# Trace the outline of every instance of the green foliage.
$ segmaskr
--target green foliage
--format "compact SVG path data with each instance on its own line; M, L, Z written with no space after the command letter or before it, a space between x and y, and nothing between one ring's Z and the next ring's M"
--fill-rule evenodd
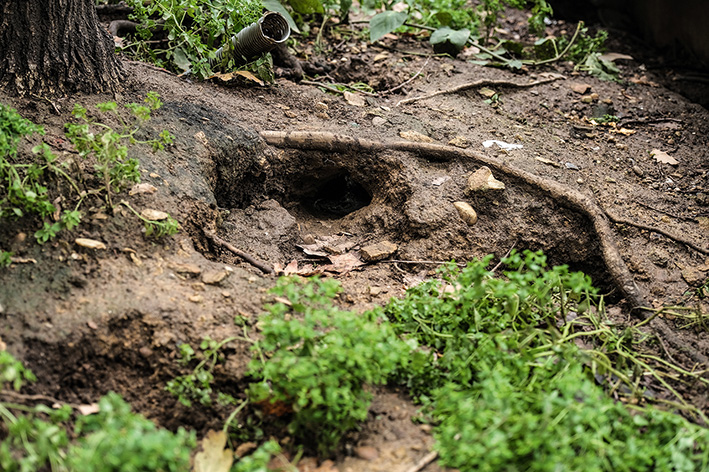
M576 39L570 46L567 55L568 59L575 63L583 63L589 54L602 53L605 49L605 43L608 38L608 32L604 30L598 30L594 37L588 34L588 27L582 26ZM566 37L559 40L559 47L564 48L569 45L569 41Z
M104 184L102 188L81 191L77 182L84 178L69 161L60 162L47 143L40 143L32 148L33 156L28 163L27 157L17 155L17 147L21 139L35 133L44 134L43 128L24 119L13 109L0 104L0 219L36 215L42 220L42 227L35 232L35 238L41 244L53 238L62 230L72 230L80 224L82 215L79 209L88 194L103 194L112 208L112 194L122 191L128 183L140 182L139 164L136 159L128 157L128 145L140 143L149 145L156 151L171 143L173 138L165 129L157 139L141 141L135 137L144 122L150 118L151 111L158 109L162 105L157 93L149 92L143 104L130 103L126 106L134 119L127 123L118 112L116 102L99 103L96 109L102 113L108 113L118 120L121 128L117 131L91 116L86 108L76 104L72 113L80 123L66 123L66 135L78 152L80 157L94 159L97 175ZM178 227L174 219L149 225L148 232L158 237L175 233ZM64 209L60 215L52 200L67 202L75 208ZM8 265L8 256L2 255L0 265ZM50 195L49 183L55 183L52 193L60 195ZM68 191L63 191L62 184L68 185ZM75 196L70 196L73 189Z
M18 158L17 149L21 140L35 133L43 135L45 129L23 118L13 109L4 105L0 104L0 219L12 217L22 217L28 214L36 214L42 219L49 219L57 209L51 202L46 182L48 172L65 175L64 171L56 163L56 156L51 152L46 144L34 147L32 151L36 159L28 163ZM62 222L55 222L50 230L55 233L64 227ZM44 233L51 234L49 227ZM45 221L45 227L52 226Z
M213 401L214 392L211 386L214 380L213 371L214 367L223 360L220 350L226 344L236 338L228 338L220 342L205 337L200 345L202 359L196 365L191 373L177 377L167 383L165 390L177 397L182 404L188 407L192 407L192 401L197 401L204 405L210 405ZM195 360L197 355L192 347L186 343L179 346L180 354L179 363L186 366ZM236 400L231 396L222 392L216 392L217 401L221 404L235 404Z
M158 139L139 141L135 136L142 124L150 118L151 111L157 110L162 104L157 93L149 92L143 104L131 103L125 106L131 113L133 121L129 123L118 112L116 102L101 103L96 106L99 112L112 114L121 123L118 131L90 116L87 109L76 103L72 114L80 123L66 123L67 136L82 158L93 157L96 162L94 167L103 183L109 205L113 207L111 193L118 193L131 183L136 183L140 181L139 163L136 159L128 157L128 144L149 144L155 151L164 149L164 146L172 143L172 136L166 132L161 133Z
M316 444L322 454L330 453L344 434L366 418L372 395L365 386L384 383L393 372L407 362L412 347L397 338L388 324L381 324L371 312L359 314L339 310L331 303L340 289L337 281L314 278L309 283L296 278L281 278L272 292L276 296L285 297L289 302L278 302L267 306L268 313L261 318L262 339L255 344L255 350L267 355L265 362L257 357L250 363L250 374L260 380L249 385L249 396L254 401L284 402L292 406L294 413L288 430L301 440Z
M681 417L649 407L635 411L609 397L594 380L607 375L626 383L627 388L638 388L633 372L651 373L641 353L633 353L634 337L632 330L617 332L601 320L602 307L588 276L570 272L565 265L547 269L544 255L527 251L521 255L514 252L502 261L506 268L503 278L495 278L486 269L491 257L470 264L460 271L454 264L442 269L442 281L431 280L409 290L404 300L393 300L383 309L399 333L430 347L430 351L422 350L399 376L423 404L427 406L443 464L463 471L529 470L534 471L574 470L609 471L704 470L709 463L709 431L688 422ZM573 340L581 336L598 340L602 347L585 351L579 350Z
M92 415L83 416L77 419L75 433L81 437L69 451L67 461L71 470L77 472L85 472L182 471L189 469L190 459L190 452L195 446L195 436L181 428L175 433L162 429L158 429L155 424L142 416L131 412L130 406L118 394L110 393L99 401L100 413Z
M259 19L263 6L259 0L156 0L149 2L138 0L128 0L128 4L134 8L132 19L140 23L139 32L140 38L128 46L136 56L151 61L158 65L179 72L189 71L197 77L203 79L213 74L210 62L215 56L215 51L228 43L231 37L237 34L240 30ZM154 43L147 43L151 38Z
M12 263L12 259L13 253L8 251L0 250L0 268L6 267L10 265Z
M0 351L0 391L8 384L16 391L19 391L23 384L36 381L36 378L32 372L24 367L24 365L8 352L3 350L4 351Z
M460 468L461 472L509 470L541 471L569 470L580 471L652 471L661 470L688 471L705 470L709 463L709 435L707 430L692 424L677 415L652 409L636 413L607 396L583 371L582 364L555 359L542 360L531 365L524 357L499 354L496 362L479 366L478 380L474 388L463 389L451 382L437 392L433 416L440 421L434 433L442 460L448 466Z
M190 451L195 447L195 435L180 429L175 433L157 428L155 424L138 414L132 413L129 405L117 394L109 393L99 401L99 414L78 417L72 434L78 439L70 444L67 424L72 420L72 408L67 405L54 409L41 404L31 407L0 402L0 420L3 424L3 439L0 443L0 470L8 472L31 472L46 469L47 464L52 471L91 472L185 471L189 468ZM36 380L33 374L8 352L0 350L0 391L8 384L18 391L24 382ZM21 415L12 414L12 410L21 411Z
M242 458L231 467L231 472L271 472L271 470L268 466L272 457L281 453L281 446L274 440L269 440L264 443L248 456Z
M387 10L374 16L370 21L370 38L372 42L377 40L386 34L394 31L403 25L409 18L419 17L425 27L439 29L444 27L448 30L461 31L467 31L475 37L481 36L483 44L489 42L495 29L499 24L500 19L505 9L510 7L520 9L526 9L531 2L531 16L529 20L530 31L539 36L543 36L545 27L544 18L552 16L552 7L544 0L534 0L530 2L526 0L481 0L475 8L470 8L469 2L462 0L411 0L407 2L409 8L408 12L395 13L389 10L396 2L380 2L372 1L364 2L364 8L376 8L383 5ZM458 52L468 40L467 34L465 39L460 46L455 42Z

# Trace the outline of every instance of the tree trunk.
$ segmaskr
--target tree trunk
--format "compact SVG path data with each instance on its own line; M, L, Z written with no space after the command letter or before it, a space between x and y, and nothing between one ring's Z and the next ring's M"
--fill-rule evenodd
M123 76L121 64L114 52L114 46L111 36L99 24L93 0L1 0L0 5L0 87L9 92L16 95L61 96L78 92L96 92L115 91Z

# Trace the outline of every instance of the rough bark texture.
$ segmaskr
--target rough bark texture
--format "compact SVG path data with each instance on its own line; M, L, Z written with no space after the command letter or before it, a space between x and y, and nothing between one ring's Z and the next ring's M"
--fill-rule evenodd
M62 96L76 92L93 92L114 91L123 75L121 64L115 54L112 38L99 24L93 0L6 0L0 3L0 87L16 95Z

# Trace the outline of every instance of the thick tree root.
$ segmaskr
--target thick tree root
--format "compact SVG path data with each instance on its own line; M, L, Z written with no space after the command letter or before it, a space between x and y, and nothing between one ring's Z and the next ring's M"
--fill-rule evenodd
M511 167L493 158L467 150L438 144L401 141L382 142L337 135L325 132L292 132L262 131L261 136L268 144L280 147L338 152L374 152L390 150L405 151L443 160L458 158L470 159L495 170L500 173L525 183L542 191L560 204L586 215L592 223L600 244L604 261L614 283L633 307L648 306L644 295L636 284L618 250L613 233L604 212L590 197L556 182L542 178L522 170Z
M277 147L345 153L358 152L405 151L440 160L449 160L459 158L465 158L487 166L502 174L540 190L561 205L581 213L591 221L602 250L602 256L613 282L633 308L633 312L645 319L653 315L645 295L636 284L619 252L613 232L605 213L590 197L557 182L542 178L522 170L507 165L493 158L468 150L437 144L405 141L401 140L386 142L362 139L325 132L299 132L263 131L259 134L269 144ZM709 358L683 343L664 319L657 317L651 321L652 326L668 343L698 364L709 366Z

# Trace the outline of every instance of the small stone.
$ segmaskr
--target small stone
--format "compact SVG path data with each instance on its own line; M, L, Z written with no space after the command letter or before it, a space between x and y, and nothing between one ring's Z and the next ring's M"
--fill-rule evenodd
M429 434L431 433L433 428L432 427L430 424L421 424L419 427L419 429L423 432L427 434Z
M363 247L360 251L363 259L368 262L379 261L387 258L397 251L398 246L395 244L385 240L378 243Z
M664 250L660 248L655 248L647 255L652 263L659 267L666 267L669 261L670 257L668 253Z
M477 214L473 208L469 204L465 202L454 202L453 204L457 210L461 218L464 222L470 226L472 226L476 223L478 218Z
M195 265L191 264L176 263L169 265L171 269L178 273L193 276L198 276L201 272L201 268Z
M643 170L638 166L636 165L632 167L633 172L638 176L641 177L645 176Z
M200 303L203 302L204 298L202 295L193 295L188 298L190 302L196 303Z
M385 118L377 116L375 116L372 120L372 124L375 126L380 126L384 125L387 121Z
M376 460L379 456L379 451L375 447L369 446L362 446L355 448L355 454L360 458L364 460L371 461Z
M134 195L146 193L147 194L152 194L157 192L157 188L149 183L140 183L133 186L129 192L129 195Z
M145 346L144 346L139 349L139 353L144 357L147 358L151 356L153 352L149 347Z
M448 144L456 147L463 148L467 148L471 146L471 144L469 140L463 136L458 135L451 139L448 143Z
M213 285L218 284L226 278L230 274L225 270L214 270L210 271L206 271L202 276L202 282L206 284Z
M94 330L98 329L98 325L92 320L90 320L87 322L87 326L93 330Z
M422 134L412 130L407 131L402 131L399 133L400 137L409 141L416 142L430 143L434 141L433 139L428 136Z
M576 181L578 184L582 184L584 183L584 179L579 177Z
M505 188L505 184L494 178L490 169L485 166L483 166L476 171L468 178L467 185L467 191L470 192L483 191L492 189L497 190L501 190Z
M704 273L696 268L686 268L681 271L682 278L686 281L688 285L693 287L701 285L704 281L706 277Z
M97 250L102 249L106 249L106 245L102 242L96 240L85 238L75 238L75 243L79 246L90 249L95 249Z
M363 97L354 93L348 91L344 91L343 94L344 99L351 105L359 107L365 107L366 103Z
M317 102L315 105L315 111L320 112L327 112L328 110L328 105L322 102Z
M157 210L151 209L145 209L141 211L140 215L144 218L150 221L160 221L169 218L169 214L165 212Z

